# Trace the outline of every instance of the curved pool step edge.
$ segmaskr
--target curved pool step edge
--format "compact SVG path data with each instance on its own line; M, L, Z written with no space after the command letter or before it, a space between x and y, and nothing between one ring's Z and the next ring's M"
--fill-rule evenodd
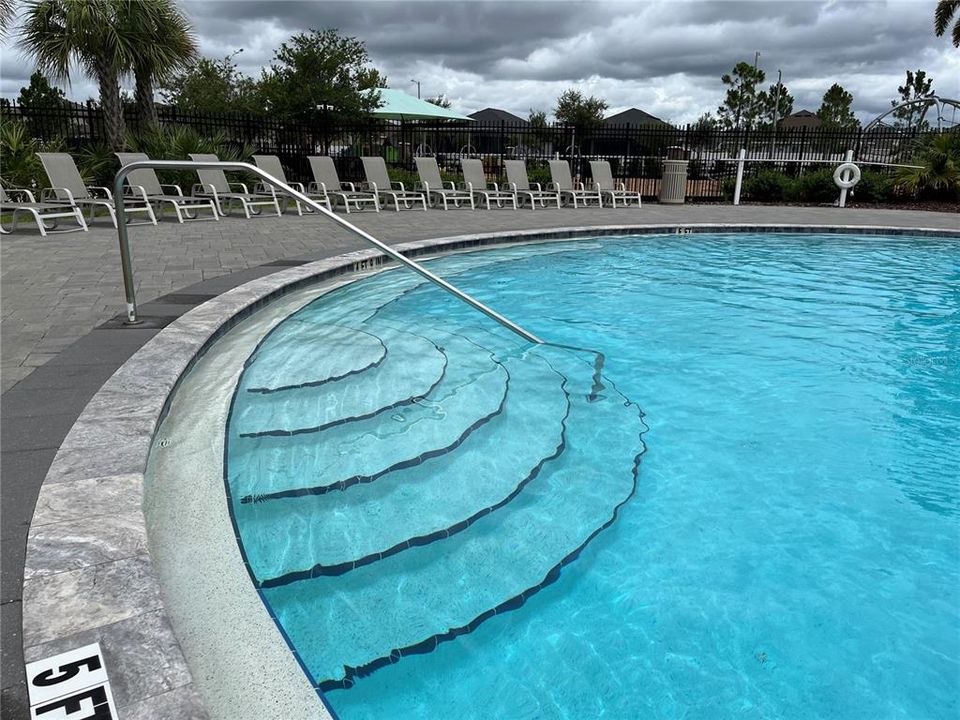
M374 358L364 365L345 370L316 379L276 386L254 386L245 388L247 392L258 394L268 394L312 387L319 387L328 383L339 381L351 376L379 367L387 359L388 349L381 338L362 330L340 326L330 326L330 329L348 330L355 335L367 336L375 341L377 348L374 353ZM254 366L257 361L266 362L271 354L283 351L286 344L285 339L271 345L266 344L267 337L264 342L245 362L245 369ZM315 338L310 341L314 343L325 339L329 341L329 338ZM275 329L283 327L284 323L280 323ZM354 346L353 351L358 351ZM328 329L321 327L317 329Z
M338 576L353 570L387 558L409 549L448 539L467 529L480 519L506 506L532 481L539 475L545 465L562 454L566 446L567 423L570 409L569 394L567 394L567 411L561 420L561 439L554 452L540 460L510 493L494 504L487 506L449 526L424 535L412 537L383 551L367 555L351 561L326 565L318 564L309 570L292 572L262 581L260 587L273 587L322 576ZM561 385L566 395L566 379L565 377Z
M351 449L362 454L362 462L349 461L346 467L338 467L335 455L332 464L325 465L322 472L337 479L322 483L305 483L262 492L249 492L237 493L245 485L238 475L232 476L230 481L241 505L342 491L354 486L372 482L392 472L411 467L456 449L475 431L504 411L511 378L502 361L496 359L492 351L482 348L489 364L489 369L472 368L463 378L458 376L461 366L453 367L445 374L443 383L422 400L442 404L445 414L440 422L447 422L454 411L461 412L451 401L466 402L479 391L484 392L483 384L489 380L498 381L498 388L489 388L498 396L497 405L478 417L471 418L464 413L460 431L451 441L439 446L427 445L413 454L409 453L409 442L420 442L421 438L399 433L382 439L385 457L399 458L386 465L370 459L369 448ZM286 456L309 455L317 446L314 441L306 450L302 447L287 447L283 438L274 436L271 441L279 444L270 451L281 455L274 462L296 463ZM360 437L374 435L376 430L371 424L381 420L376 415L356 423L357 427L337 426L341 433L351 432ZM404 422L420 423L429 418L427 414L423 417L405 418ZM324 442L343 443L346 439L332 440L326 437ZM449 343L445 345L448 354L453 346ZM263 439L246 439L251 442L263 442ZM438 439L430 436L429 442L433 443ZM422 401L418 398L413 401L419 405ZM390 444L403 446L391 449ZM312 462L318 462L316 457L311 457ZM395 407L382 412L391 412Z
M541 357L507 360L513 385L505 400L505 411L470 437L461 452L445 454L437 460L391 474L375 486L363 486L342 496L329 496L233 508L254 576L266 586L276 586L302 579L346 572L406 550L457 534L516 496L550 459L557 457L565 447L566 421L572 407L564 376ZM525 438L523 432L532 423L539 431L535 438ZM276 536L299 540L277 546ZM489 447L499 445L501 453L489 453ZM531 402L536 402L535 411L528 410Z
M269 437L282 437L318 433L336 426L371 418L382 412L405 406L414 403L432 393L443 381L446 374L448 363L447 356L440 347L431 342L442 357L440 374L428 387L413 395L403 396L393 402L372 409L366 412L355 415L343 416L330 421L313 426L299 427L292 429L273 428L266 430L239 432L239 437L246 438Z
M598 527L578 546L572 550L550 569L541 581L482 613L466 624L431 636L411 645L392 649L390 653L358 666L344 666L344 678L315 680L316 685L322 692L353 687L356 680L367 676L380 669L399 662L403 657L432 652L441 644L472 632L485 622L496 616L522 607L528 599L555 582L560 576L563 568L571 564L596 537L616 521L623 506L632 499L636 492L639 476L639 468L646 446L641 437L647 429L645 424L639 434L642 450L635 456L632 472L632 486L628 495L615 505L608 520ZM643 423L643 414L637 406L641 423Z

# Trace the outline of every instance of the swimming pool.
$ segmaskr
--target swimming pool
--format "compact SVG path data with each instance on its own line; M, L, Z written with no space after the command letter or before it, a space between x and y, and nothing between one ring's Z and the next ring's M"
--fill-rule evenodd
M308 673L341 717L945 717L956 712L960 655L958 511L960 396L960 250L955 242L924 238L749 234L652 236L518 247L437 259L432 269L556 345L530 348L413 275L392 270L329 293L277 325L249 358L234 396L227 433L226 484L243 551L264 598Z

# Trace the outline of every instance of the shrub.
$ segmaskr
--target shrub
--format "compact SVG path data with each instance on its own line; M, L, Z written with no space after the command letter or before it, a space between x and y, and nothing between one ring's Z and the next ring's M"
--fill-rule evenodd
M839 190L833 180L833 168L824 168L804 173L791 183L787 199L793 201L816 203L834 203L839 197Z
M935 135L928 135L917 139L912 148L913 152L909 164L920 167L914 168L898 168L896 183L906 191L918 197L951 199L960 197L960 128Z
M46 151L53 152L62 151L63 145L61 140L46 142L39 141L31 136L25 124L20 120L4 117L0 127L0 180L5 188L20 188L37 189L49 187L49 183L39 159L35 153Z
M743 186L743 194L748 198L760 201L781 201L785 199L792 185L792 180L778 170L766 169L758 172L744 181Z
M859 202L878 203L893 199L895 185L890 175L863 169L859 183L851 190L851 197Z
M231 142L221 131L209 136L201 135L191 128L180 126L159 128L139 136L128 136L127 145L132 151L146 153L151 160L188 160L191 153L202 153L215 154L221 161L239 161L250 162L255 149L250 145ZM160 170L158 174L162 182L179 185L187 194L194 184L199 181L195 171L182 171ZM255 184L259 181L257 177L247 173L239 173L240 181Z

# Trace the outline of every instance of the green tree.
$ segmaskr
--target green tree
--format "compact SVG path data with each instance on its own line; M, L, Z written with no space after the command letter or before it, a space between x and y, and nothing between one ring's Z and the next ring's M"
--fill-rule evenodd
M445 95L441 94L434 97L426 98L425 101L436 106L446 109L451 109L451 102L447 99Z
M30 78L30 83L28 87L21 87L18 102L22 105L32 107L60 107L67 102L64 92L60 88L51 85L48 79L39 71L35 71Z
M186 66L196 57L196 47L191 27L188 20L171 0L137 0L133 2L123 2L120 6L120 19L129 35L141 38L132 60L132 70L135 81L135 99L139 118L144 129L155 128L158 123L156 107L154 101L154 85L177 70Z
M585 97L580 91L570 88L558 97L554 111L554 115L558 122L574 127L581 131L588 131L597 127L602 123L604 113L608 107L607 101L593 96Z
M793 113L794 98L782 83L773 83L768 91L764 91L759 94L760 114L760 125L767 127L773 127L776 122Z
M956 19L953 24L951 35L952 44L956 47L960 47L960 0L939 0L935 11L934 24L935 34L939 37L945 34L955 15Z
M334 120L347 121L365 116L380 105L380 97L378 92L364 92L385 86L385 78L373 67L363 42L355 38L341 35L335 28L321 31L315 30L295 35L277 50L269 70L264 71L260 84L265 100L270 111L282 117L304 121L315 121L320 111L328 112Z
M48 138L59 131L59 123L45 113L43 109L63 107L67 102L65 95L61 89L51 84L41 72L37 71L31 75L29 87L21 87L18 101L32 137L37 138Z
M123 0L86 0L79 2L68 0L35 0L26 7L25 19L20 35L20 47L34 59L39 70L59 82L70 82L69 70L72 62L77 62L86 74L97 80L108 145L115 150L123 147L124 125L119 86L120 78L130 68L134 56L144 43L140 37L128 33L121 16Z
M891 106L895 108L903 103L926 99L934 94L932 87L933 79L928 77L924 71L918 69L915 73L909 70L906 71L906 80L904 85L898 87L899 98L891 101ZM893 112L894 122L897 126L912 127L922 130L928 129L929 125L924 117L928 104L915 103L904 107L900 107Z
M218 60L202 57L187 67L174 71L160 86L160 95L164 102L186 111L204 113L235 112L256 113L262 111L263 107L256 81L240 73L234 60L235 53Z
M718 119L724 128L730 129L753 128L762 113L762 102L756 87L766 79L764 71L746 62L738 62L730 74L724 74L720 80L728 87L724 104L717 109Z
M16 4L15 0L0 0L0 40L5 40L16 15Z
M853 128L858 127L860 123L855 117L851 109L853 100L852 94L844 89L841 85L834 83L824 94L821 105L816 114L822 122L824 127L834 129Z

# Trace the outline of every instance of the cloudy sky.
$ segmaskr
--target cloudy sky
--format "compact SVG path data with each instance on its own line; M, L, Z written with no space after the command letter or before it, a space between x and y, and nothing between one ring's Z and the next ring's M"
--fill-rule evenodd
M365 41L374 65L384 72L391 87L417 93L412 79L420 80L423 96L445 94L457 110L468 113L491 105L525 116L532 107L550 112L558 95L570 86L608 100L611 113L635 106L674 123L692 122L705 111L714 111L724 95L719 76L741 60L753 62L757 50L769 83L780 69L798 108L816 109L826 88L838 81L855 95L854 109L863 121L888 108L907 69L925 68L941 96L960 97L960 51L932 33L933 0L733 2L667 0L644 2L437 2L429 0L323 2L180 0L195 26L201 53L218 58L243 47L237 59L242 71L257 77L277 46L295 32L331 26ZM0 53L0 94L15 97L33 69L9 41ZM67 91L71 99L96 97L96 86L79 76Z

